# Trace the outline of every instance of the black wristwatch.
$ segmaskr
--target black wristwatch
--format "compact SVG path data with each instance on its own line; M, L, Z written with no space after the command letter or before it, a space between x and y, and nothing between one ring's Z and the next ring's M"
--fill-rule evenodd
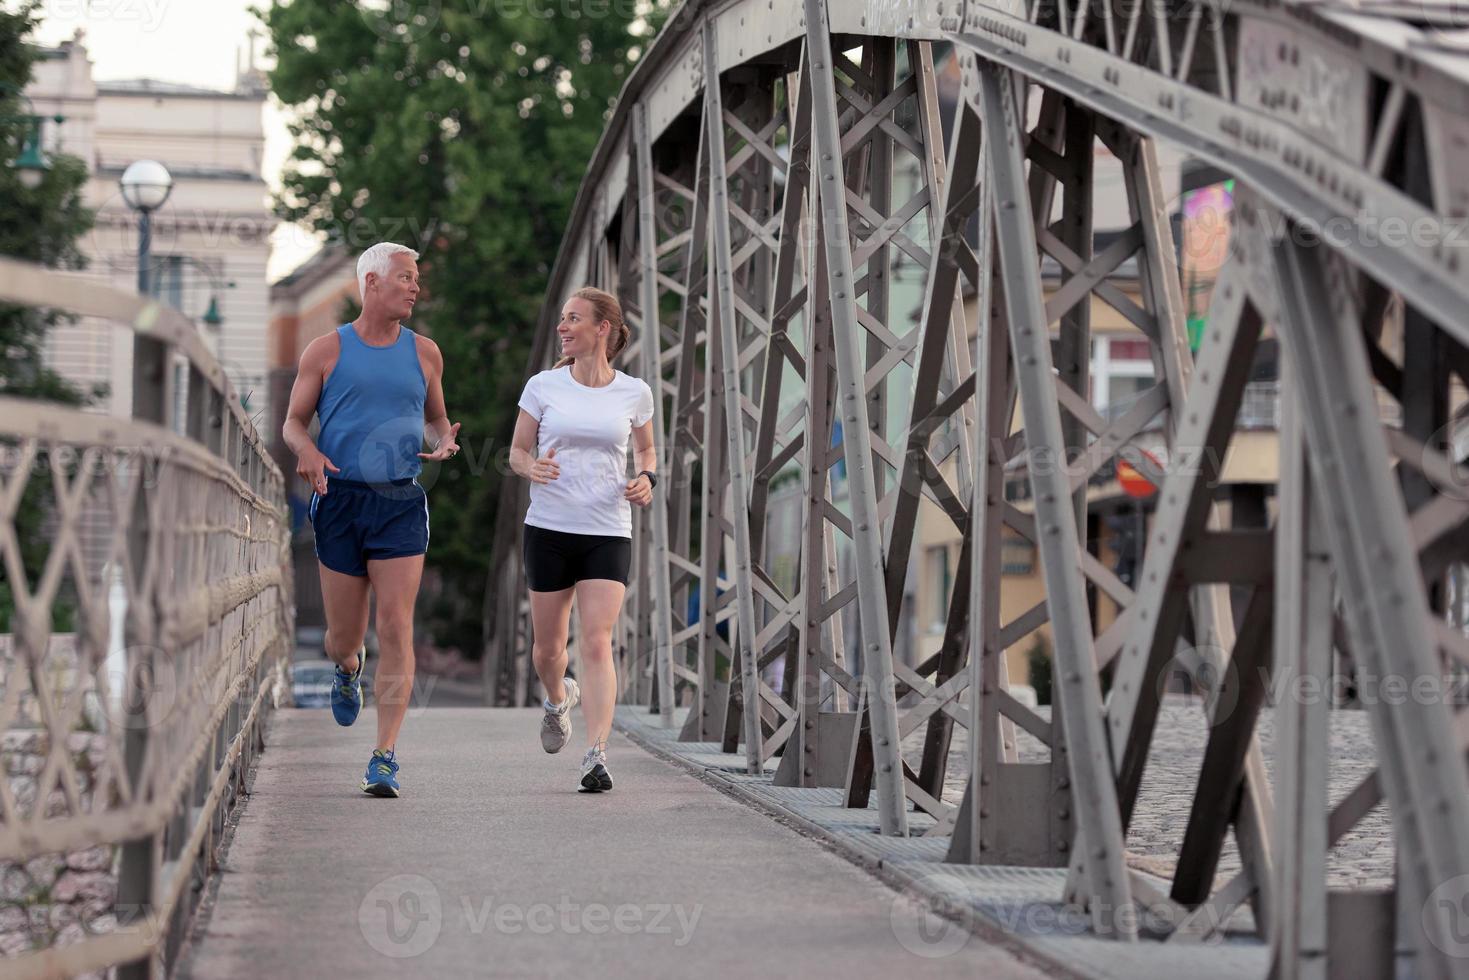
M640 472L639 476L647 477L650 483L650 488L655 489L658 481L657 476L653 471L645 470Z

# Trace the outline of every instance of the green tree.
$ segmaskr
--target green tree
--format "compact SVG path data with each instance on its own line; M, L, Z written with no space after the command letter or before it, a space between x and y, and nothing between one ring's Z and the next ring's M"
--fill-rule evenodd
M26 188L13 164L31 131L26 117L32 112L22 93L30 79L38 52L28 39L38 23L40 0L28 0L13 12L0 7L0 143L5 149L5 161L0 166L0 254L53 267L79 269L86 264L77 241L91 229L93 217L81 199L87 176L85 164L73 155L50 154L49 167L36 188ZM64 319L57 311L0 304L0 341L5 356L0 361L0 394L80 404L94 393L82 391L45 367L40 353L48 330Z
M91 229L93 217L81 198L87 175L85 164L76 157L59 153L48 156L49 167L36 188L26 187L13 163L32 131L26 118L32 111L22 96L39 53L29 39L40 18L40 0L29 0L14 8L0 8L0 146L4 146L4 160L0 162L0 254L57 268L82 268L86 263L77 241ZM67 319L57 311L0 303L0 394L79 406L101 395L104 389L80 389L45 366L42 351L47 331ZM14 519L21 561L29 581L34 584L40 576L50 544L42 528L50 497L50 479L34 475L49 465L43 456L37 459ZM0 632L11 631L14 608L11 582L0 577ZM53 629L66 630L72 628L73 606L60 596L52 609Z
M445 389L451 420L462 422L460 456L433 475L434 543L427 560L445 586L437 607L427 611L436 642L479 656L480 616L501 466L531 338L574 196L620 87L654 28L659 10L633 11L628 0L551 3L516 0L425 0L360 6L349 0L278 0L260 13L276 63L269 76L272 90L294 116L295 149L284 170L277 209L283 219L305 224L354 252L384 238L418 248L425 293L413 323L434 338L445 354Z

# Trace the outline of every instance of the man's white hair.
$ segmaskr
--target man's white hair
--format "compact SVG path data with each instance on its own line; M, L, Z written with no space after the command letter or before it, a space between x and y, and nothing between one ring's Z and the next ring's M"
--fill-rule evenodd
M392 255L406 254L416 261L420 254L412 249L400 244L389 242L380 242L366 249L359 258L356 269L359 288L359 298L365 300L367 282L366 278L369 271L383 277L389 272Z

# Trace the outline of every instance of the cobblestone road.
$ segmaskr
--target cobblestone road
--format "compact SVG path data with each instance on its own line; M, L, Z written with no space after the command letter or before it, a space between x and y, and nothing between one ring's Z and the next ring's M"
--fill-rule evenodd
M1208 737L1208 727L1199 699L1172 698L1162 708L1127 845L1138 865L1161 874L1171 874L1183 836ZM1391 885L1394 851L1386 806L1378 805L1328 856L1328 881L1331 886ZM1376 767L1368 713L1356 709L1331 712L1331 765L1328 794L1333 806ZM951 755L944 796L947 803L960 801L967 772L962 730L956 730L955 750ZM1274 711L1266 707L1260 721L1261 744L1273 788ZM1037 741L1020 731L1019 748L1021 761L1038 761L1047 758L1047 750ZM1231 835L1217 873L1219 878L1229 878L1240 869L1239 855ZM920 757L924 729L920 728L904 742L905 756L915 767Z

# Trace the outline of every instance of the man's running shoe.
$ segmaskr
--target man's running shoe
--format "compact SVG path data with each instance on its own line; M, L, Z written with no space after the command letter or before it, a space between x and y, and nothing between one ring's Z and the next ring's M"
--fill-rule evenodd
M347 672L339 664L336 668L330 698L333 715L338 724L342 726L351 726L359 715L363 702L361 679L366 662L366 650L364 645L358 652L359 667L353 672Z
M571 736L571 710L579 703L580 697L579 684L573 679L568 677L564 680L565 694L565 701L559 706L543 700L545 712L541 725L541 739L544 750L548 753L557 753L566 745Z
M399 766L395 758L395 752L391 750L386 751L375 749L361 784L361 789L370 795L395 798L400 796L400 788L397 778Z
M588 750L584 758L581 770L580 787L581 792L600 792L609 791L613 784L607 768L607 760L605 750L605 742L599 740L598 745Z

